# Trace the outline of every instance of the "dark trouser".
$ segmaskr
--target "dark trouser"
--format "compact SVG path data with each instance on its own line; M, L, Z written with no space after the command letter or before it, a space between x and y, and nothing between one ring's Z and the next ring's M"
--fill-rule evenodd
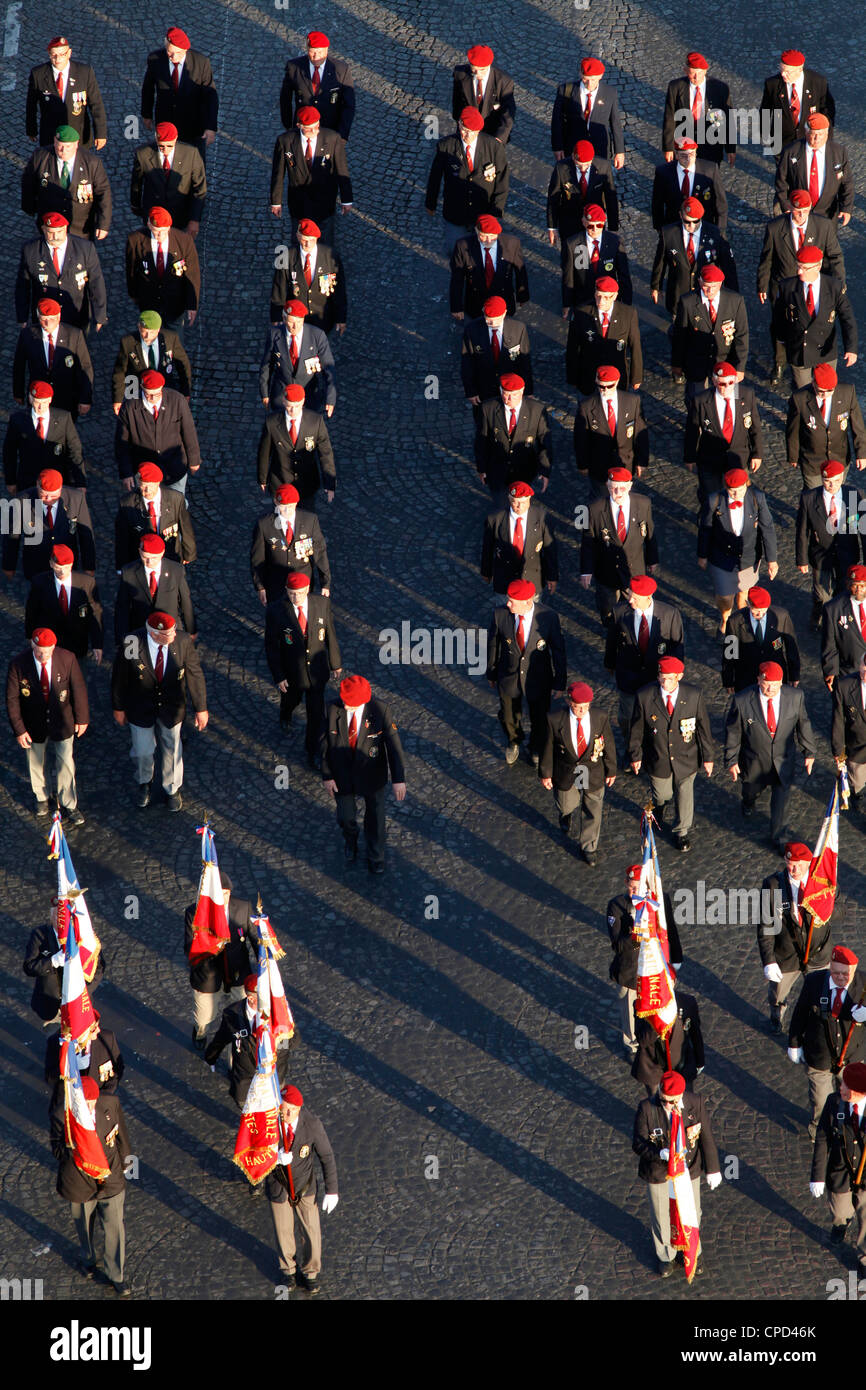
M832 554L823 556L819 567L811 567L812 587L812 603L813 613L819 614L823 605L846 588L840 568L834 563Z
M697 494L699 503L703 505L711 495L725 491L725 486L723 478L723 471L716 471L698 463L697 476L698 483Z
M627 601L627 592L625 588L619 589L609 588L596 580L595 587L595 593L597 610L604 623L609 623L613 616L613 611L617 604Z
M688 401L702 391L708 388L709 384L709 377L697 380L687 380L685 384L685 400Z
M770 837L775 840L780 837L785 821L785 813L791 786L783 784L774 770L768 773L759 773L755 780L742 782L742 802L744 807L753 807L758 797L767 786L771 786L770 817Z
M281 693L280 706L280 720L287 722L303 697L305 701L307 720L306 724L305 747L309 757L314 757L318 754L319 740L324 722L324 691L321 687L315 686L302 690L296 687L289 686L286 691Z
M509 745L522 743L524 737L521 717L524 697L520 694L513 697L500 694L500 710L498 716L506 735ZM529 751L540 755L544 751L547 729L547 717L550 706L549 695L540 699L526 701L529 713L530 723Z
M795 366L789 363L791 371L795 390L810 385L812 381L813 366ZM834 358L826 364L835 370L837 365L837 359Z
M590 500L595 500L608 497L607 478L588 473L588 477Z
M366 841L368 863L383 863L385 855L385 788L365 795L364 830ZM337 794L336 798L337 818L346 842L354 846L358 842L359 832L356 813L356 794L342 795Z
M767 306L770 313L769 333L772 359L776 367L784 367L786 360L786 349L784 339L779 339L776 333L775 324L774 306L778 295L778 291L772 284L769 290Z

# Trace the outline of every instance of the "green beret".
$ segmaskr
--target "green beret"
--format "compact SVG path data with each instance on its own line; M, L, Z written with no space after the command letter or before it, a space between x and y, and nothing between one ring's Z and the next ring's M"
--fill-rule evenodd
M139 314L139 323L149 330L159 330L162 325L162 318L158 312L151 310L145 310Z
M54 138L62 142L80 142L80 135L74 128L69 125L61 125L56 129Z

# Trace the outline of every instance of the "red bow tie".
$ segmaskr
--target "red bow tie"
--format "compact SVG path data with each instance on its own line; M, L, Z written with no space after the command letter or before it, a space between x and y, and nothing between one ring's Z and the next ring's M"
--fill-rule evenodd
M729 501L729 507L731 510L739 508L742 508L743 504L741 501Z

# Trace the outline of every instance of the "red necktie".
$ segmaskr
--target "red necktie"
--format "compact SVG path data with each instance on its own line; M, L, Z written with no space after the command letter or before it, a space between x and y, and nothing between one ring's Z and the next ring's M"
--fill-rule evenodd
M697 122L700 118L702 107L702 100L699 88L696 87L694 99L692 105L692 114L695 121Z
M831 496L828 516L830 521L835 524L838 519L838 512L836 502L835 494Z
M297 616L302 636L306 637L308 624L306 615L300 607L297 611Z
M627 536L627 530L623 507L620 505L617 520L617 536L620 543L624 543Z
M587 176L586 172L581 172L580 177L580 187L581 197L585 199L587 192Z
M800 112L800 102L795 88L792 84L790 95L790 109L792 120L795 127L799 124Z
M724 418L722 428L722 432L726 442L730 444L733 434L733 419L730 401L726 400L725 405Z
M299 354L297 344L297 338L293 335L290 339L290 358L293 372L296 370L299 358Z
M310 287L312 283L312 277L311 258L308 253L305 258L304 275L307 286Z
M514 529L513 545L519 554L523 555L524 549L524 529L522 516L518 516Z
M859 606L860 614L860 627L862 639L866 642L866 604L860 602Z
M593 238L593 248L590 260L591 264L597 263L599 259L599 241Z
M796 229L798 238L797 251L801 250L803 247L805 239L805 231L803 227L799 227Z
M56 81L56 87L58 95L62 100L64 95L63 88L63 75L62 72L58 74Z
M616 418L612 403L609 399L607 403L607 419L609 431L612 438L615 437L616 431Z
M165 267L165 258L162 244L160 243L157 249L156 271L159 278L164 277Z
M49 531L53 531L53 527L54 523L53 518L53 512L54 508L53 504L45 504L45 522Z
M609 324L609 314L603 313L601 317L602 321L601 323L602 335L605 339L607 337Z
M485 250L485 284L488 291L492 284L494 276L494 268L492 259L489 250Z
M638 637L638 647L641 655L645 656L648 649L649 641L649 624L645 613L643 613L640 621Z
M151 600L155 597L158 585L158 577L155 570L151 570L149 576L149 589Z
M157 657L155 667L155 675L158 682L161 683L164 675L164 648L160 645L158 649Z
M689 233L688 238L688 242L686 252L688 261L690 266L694 266L695 262L694 243L694 237L692 233Z
M817 162L817 156L813 150L812 154L809 181L809 192L814 207L819 198L819 182Z
M311 168L313 160L313 149L311 140L308 139L306 143L305 161L309 169Z
M319 67L315 66L312 78L312 88L314 96L318 94L320 89L321 81Z
M482 84L480 79L476 79L476 94L475 99L479 110L483 101L483 91Z
M807 285L806 304L810 317L815 317L815 310L814 297L812 284L811 282Z
M491 330L491 349L494 363L498 363L500 352L499 335L497 330Z
M357 744L358 728L358 718L357 713L353 713L351 717L348 736L350 749L354 750Z
M526 642L526 637L524 624L525 620L523 615L519 615L518 622L517 642L520 651L524 653Z
M52 367L55 348L54 339L53 335L48 335L48 349L47 364L49 369Z
M581 722L578 722L577 743L576 747L578 760L582 757L586 750L587 744L584 736Z
M516 413L513 409L509 411L509 422L508 427L509 435L513 435L516 428L517 418Z
M62 615L68 616L69 604L67 591L65 585L61 585L59 593L59 599Z
M46 435L45 420L45 416L39 416L37 423L37 432L40 440L44 441Z
M686 171L683 178L681 192L682 199L684 200L690 196L690 179L689 172Z
M292 446L295 447L297 443L298 435L298 420L293 418L290 424L290 435Z
M172 74L172 84L175 91L177 91L179 86L179 66L174 63Z
M673 717L674 711L674 702L669 694L666 698L666 705L668 717L669 719Z
M773 738L776 732L777 723L772 701L768 700L767 707L767 714L766 716L767 728Z
M592 100L591 96L588 96L584 112L584 119L586 124L589 125L591 120L592 106Z
M61 272L60 262L57 249L53 247L52 252L53 264L56 275L60 278Z
M470 146L467 144L465 148L466 159L469 173L471 174L474 168L471 150Z
M153 411L153 415L154 423L156 424L158 420L158 416L160 407L154 404Z
M153 533L158 533L158 527L154 503L150 500L147 504L150 523Z
M833 1003L831 1009L832 1016L837 1019L840 1017L842 1005L842 989L838 987L834 986L835 993Z
M166 174L170 174L171 170L171 164L167 156L163 159L163 170Z
M40 679L41 692L44 700L47 703L49 699L50 689L47 667L44 663L42 667Z

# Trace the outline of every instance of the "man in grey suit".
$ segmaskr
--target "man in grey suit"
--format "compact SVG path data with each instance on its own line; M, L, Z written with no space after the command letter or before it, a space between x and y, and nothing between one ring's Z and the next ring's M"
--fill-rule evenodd
M725 765L734 782L742 776L742 815L747 817L753 814L757 797L767 786L771 786L770 823L770 840L784 852L784 827L786 807L794 774L795 742L803 752L807 775L811 775L816 753L815 737L808 716L802 690L783 684L783 669L777 662L763 662L759 668L757 684L734 695L726 720L725 747Z

